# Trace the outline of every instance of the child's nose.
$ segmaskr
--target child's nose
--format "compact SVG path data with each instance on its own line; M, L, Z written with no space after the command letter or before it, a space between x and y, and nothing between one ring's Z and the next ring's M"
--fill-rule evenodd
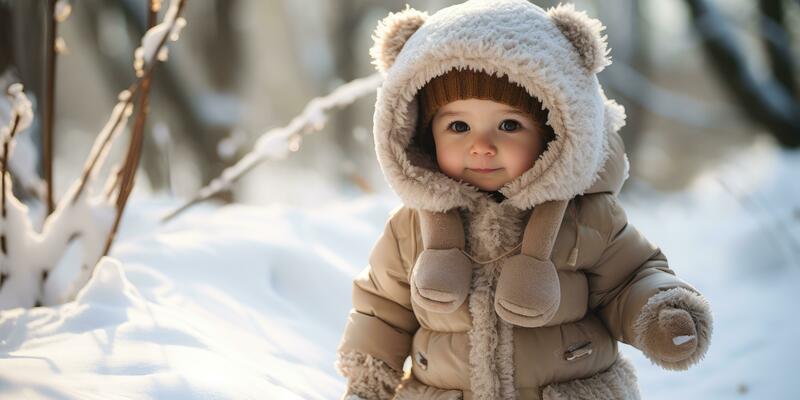
M488 135L483 134L481 135L477 135L470 149L470 154L473 155L480 156L478 155L493 156L496 154L497 150L496 146Z

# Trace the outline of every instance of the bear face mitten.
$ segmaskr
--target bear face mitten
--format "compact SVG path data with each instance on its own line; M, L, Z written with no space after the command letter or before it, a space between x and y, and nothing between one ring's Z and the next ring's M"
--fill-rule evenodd
M662 291L650 297L634 323L635 341L634 345L642 351L644 355L657 365L669 370L686 370L704 357L708 349L713 328L712 314L709 303L702 295L682 287L678 287Z
M499 317L512 324L527 327L542 327L551 320L559 308L561 296L559 278L550 257L568 202L563 200L546 202L534 207L521 241L521 253L505 259L496 287L495 308ZM412 300L419 306L427 310L440 313L453 313L466 299L469 291L472 272L472 263L464 252L465 243L463 225L456 209L441 213L419 210L420 225L424 248L412 270L410 282Z

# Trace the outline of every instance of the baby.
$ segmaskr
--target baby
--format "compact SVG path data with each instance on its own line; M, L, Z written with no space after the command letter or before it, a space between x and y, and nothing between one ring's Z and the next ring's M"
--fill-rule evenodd
M377 27L372 55L385 80L377 98L374 122L377 155L385 177L405 205L393 213L369 258L369 266L354 280L353 305L339 349L337 366L348 382L345 399L639 399L634 367L617 351L618 340L634 346L664 369L683 370L700 361L708 350L712 328L711 308L698 290L675 276L662 252L629 224L616 196L627 176L627 161L618 131L624 123L624 109L604 95L595 75L609 64L601 23L566 5L546 11L524 0L471 1L442 10L431 16L412 9L389 15ZM410 355L410 368L403 367Z

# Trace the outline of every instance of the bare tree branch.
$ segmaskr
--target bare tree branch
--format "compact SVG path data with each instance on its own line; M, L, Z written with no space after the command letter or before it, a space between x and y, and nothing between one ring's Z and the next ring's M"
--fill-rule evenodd
M182 141L189 146L200 161L198 167L202 181L207 181L218 175L230 163L221 159L217 151L218 140L231 129L231 125L227 122L222 124L210 118L204 105L199 96L193 95L193 91L180 78L180 65L173 63L168 63L158 70L161 77L152 87L153 95L163 99L176 108L175 114L184 126L175 133L188 136ZM134 6L136 0L122 0L117 4L134 31L134 36L139 37L144 34L142 14L137 12ZM229 69L236 65L238 56L234 49L237 45L228 43L216 45L218 41L225 40L225 36L215 38L210 46L214 48L207 54L213 54L216 60L225 59ZM212 86L220 87L228 85L235 74L228 73L227 81L212 79ZM221 72L212 70L212 62L200 65L207 70L210 77L218 76ZM226 5L219 8L229 8L236 3L225 1ZM221 54L217 49L222 46L227 46L226 51ZM228 18L218 15L218 23L223 24L222 18Z
M207 181L218 175L221 170L229 163L221 159L217 151L217 140L230 130L231 125L226 122L222 124L209 118L203 103L193 91L180 76L180 59L176 59L159 67L159 79L151 83L151 97L159 98L166 108L175 111L170 114L180 123L180 129L174 129L175 135L181 136L182 147L198 160L197 168L201 181ZM118 85L130 82L132 73L128 58L109 57L103 54L99 40L103 33L99 30L102 14L108 14L109 9L121 13L131 33L130 37L133 43L145 33L147 17L141 10L139 0L121 0L113 3L101 0L83 0L90 7L85 7L82 16L88 19L84 24L78 24L86 40L91 42L95 51L92 55L104 76L110 81ZM158 158L148 160L156 149L148 134L144 139L143 168L154 187L159 187L166 184ZM230 65L236 65L235 58Z
M193 205L203 202L228 189L240 178L259 164L266 160L286 157L288 153L299 149L302 134L308 134L323 129L328 118L327 113L333 110L342 108L367 95L375 92L382 82L382 76L377 72L372 75L346 83L325 96L312 99L300 114L292 119L287 126L271 129L260 136L256 143L255 148L245 155L234 165L224 170L220 176L214 179L204 187L200 189L194 197L162 218L162 222L167 222Z
M44 201L48 215L52 213L54 209L53 190L53 171L52 167L53 155L53 130L55 110L55 95L56 63L57 59L56 42L58 22L55 17L56 0L48 0L46 14L47 23L45 47L46 51L45 82L44 105L42 139L42 172L45 183L45 197Z
M103 141L99 145L98 151L94 152L91 157L87 160L82 173L79 186L71 200L74 202L79 198L85 189L95 168L105 150L111 143L114 136L110 134L103 138ZM134 96L139 89L143 79L139 79L126 90L127 94L123 108L127 107L133 100ZM126 120L123 112L116 114L112 125L109 132L113 133L118 129L121 123Z
M797 102L798 98L796 91L797 87L797 82L794 73L794 69L795 65L792 53L791 44L791 40L786 25L784 5L782 0L759 0L759 8L762 14L760 20L760 28L762 35L765 39L765 43L772 71L776 79L787 91L792 98Z
M757 79L755 73L747 62L747 57L740 45L736 40L724 18L716 8L713 3L707 0L685 0L690 10L695 28L704 39L703 45L709 56L709 60L726 87L731 91L741 110L751 118L767 127L781 144L788 147L800 147L800 106L780 83L774 79L764 81Z
M8 170L8 161L10 143L13 139L16 133L18 125L20 121L20 115L15 113L8 136L3 139L5 139L2 144L3 148L3 157L2 168L0 176L1 183L0 184L0 206L2 218L6 218L6 177ZM3 248L4 255L6 252L5 248Z
M130 194L133 188L135 178L139 163L144 135L145 122L148 112L148 97L151 79L158 61L153 59L141 79L141 90L137 113L126 158L117 178L119 183L119 190L116 203L117 211L112 228L108 236L103 254L108 254L115 237ZM157 9L154 0L148 0L148 30L155 26ZM185 5L185 0L177 0L177 13L173 24L178 21ZM158 54L171 35L165 34L154 53Z

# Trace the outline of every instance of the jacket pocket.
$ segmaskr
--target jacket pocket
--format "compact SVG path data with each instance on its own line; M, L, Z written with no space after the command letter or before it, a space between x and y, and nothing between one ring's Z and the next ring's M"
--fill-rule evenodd
M443 388L468 388L470 375L469 366L469 339L466 332L438 332L421 328L414 337L411 351L412 363L412 370L415 378L423 384Z
M558 365L555 372L555 381L560 382L573 379L587 378L607 369L617 360L617 347L616 342L596 315L588 313L586 317L576 322L563 324L559 327L561 335L561 345Z

